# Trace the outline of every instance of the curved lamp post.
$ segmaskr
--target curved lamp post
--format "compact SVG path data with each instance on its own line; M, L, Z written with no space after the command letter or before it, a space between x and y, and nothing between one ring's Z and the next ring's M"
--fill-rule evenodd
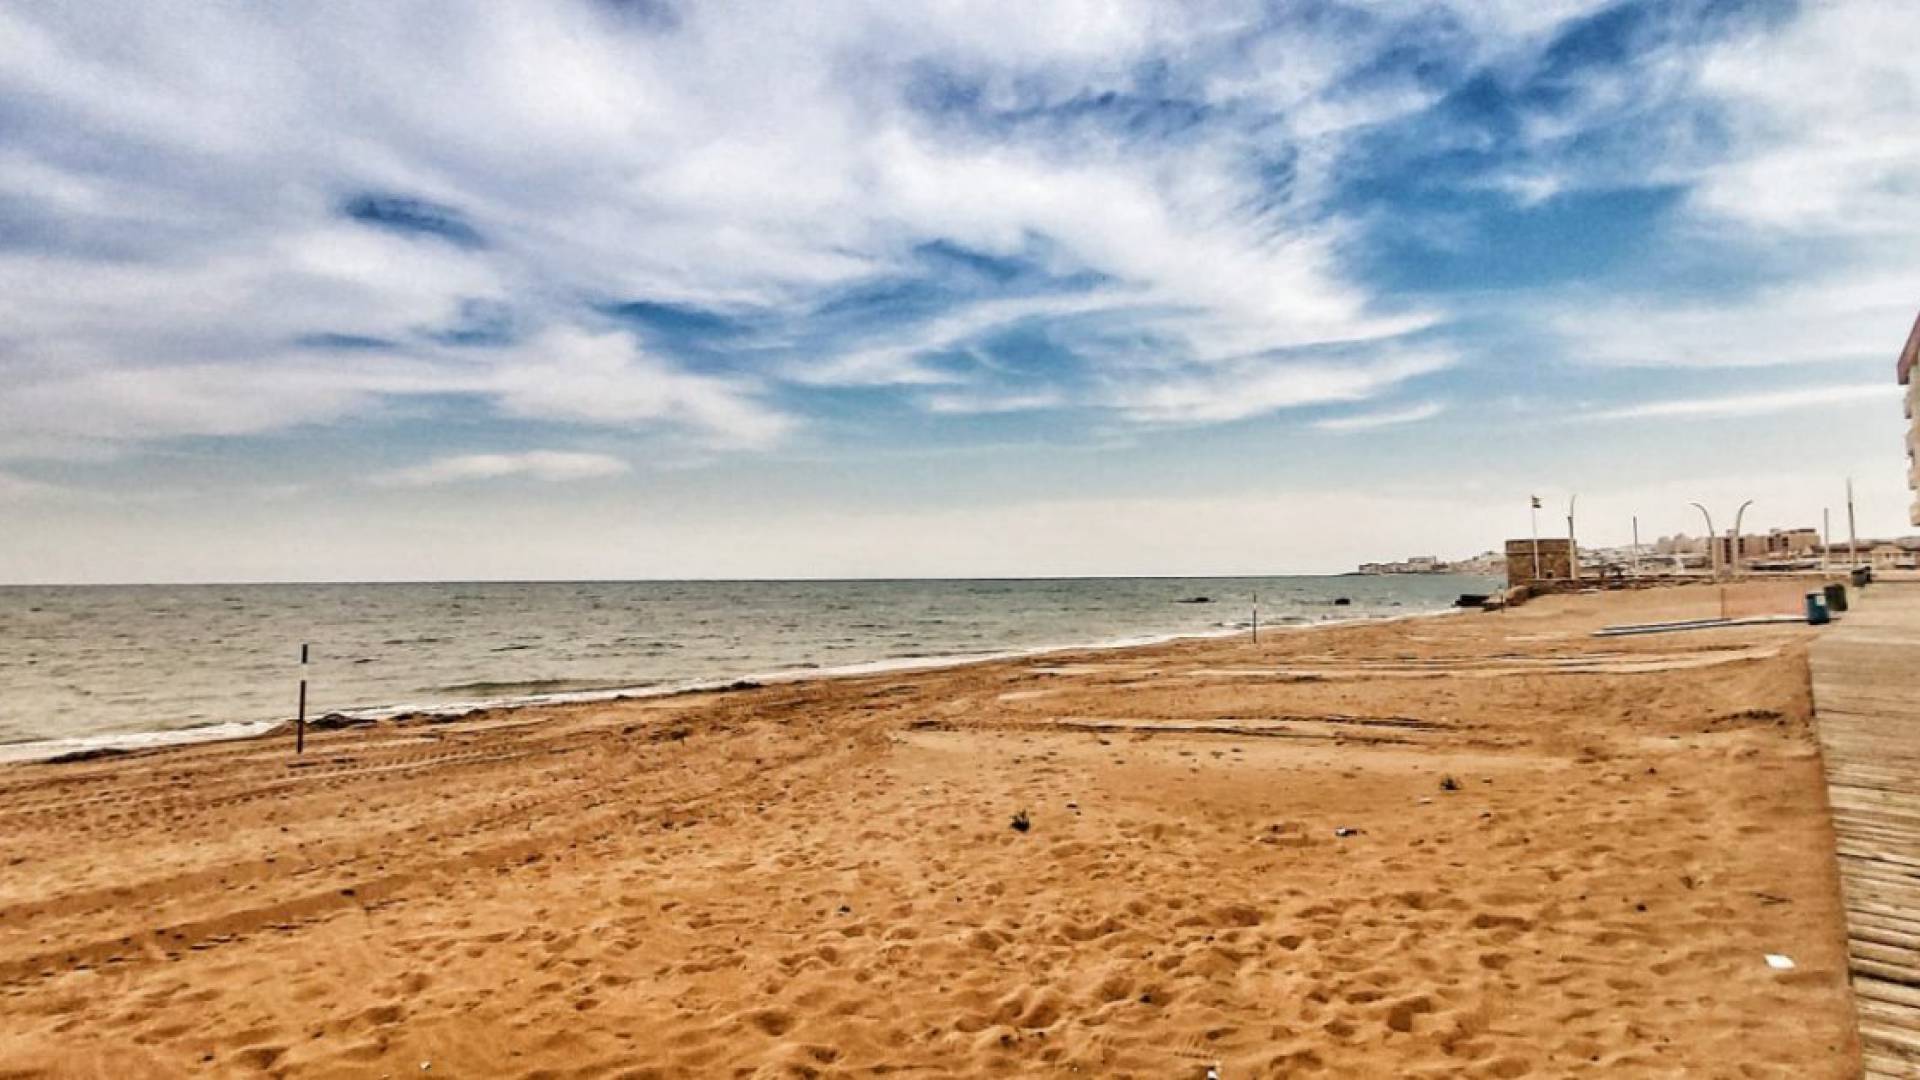
M1741 522L1745 509L1752 505L1753 500L1749 499L1741 504L1736 513L1730 550L1732 576L1738 578L1741 565Z
M1717 551L1717 535L1714 530L1710 513L1703 505L1697 502L1689 503L1700 511L1705 519L1709 544L1710 570L1715 581L1719 578L1718 565L1719 561Z

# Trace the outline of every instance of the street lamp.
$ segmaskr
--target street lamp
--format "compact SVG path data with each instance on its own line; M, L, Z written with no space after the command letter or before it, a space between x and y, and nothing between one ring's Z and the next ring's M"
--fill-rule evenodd
M1713 526L1711 516L1707 508L1697 502L1689 503L1700 511L1705 519L1709 544L1710 570L1714 579L1718 581L1719 575L1718 558L1716 533Z
M1731 540L1730 555L1732 566L1732 576L1737 578L1740 572L1741 560L1741 522L1745 509L1753 504L1753 500L1749 499L1741 504L1737 511Z

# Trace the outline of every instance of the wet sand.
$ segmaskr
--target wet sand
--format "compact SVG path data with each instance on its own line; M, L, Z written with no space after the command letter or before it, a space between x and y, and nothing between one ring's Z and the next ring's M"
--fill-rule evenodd
M1595 640L1598 625L1717 614L1715 590L1688 587L1538 601L1519 610L1045 657L667 698L508 711L315 734L297 762L289 738L213 744L73 764L0 767L0 1076L239 1074L346 1076L1195 1076L1455 1076L1854 1076L1857 1071L1831 835L1808 704L1804 625ZM1735 614L1795 611L1801 587L1787 583L1734 589Z

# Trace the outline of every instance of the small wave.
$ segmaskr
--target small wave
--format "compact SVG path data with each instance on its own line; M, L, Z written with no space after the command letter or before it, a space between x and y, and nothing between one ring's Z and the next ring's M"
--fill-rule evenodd
M652 685L649 681L638 683L559 679L536 679L515 681L477 681L432 687L427 692L465 695L504 696L538 695L579 691L594 691L631 688Z

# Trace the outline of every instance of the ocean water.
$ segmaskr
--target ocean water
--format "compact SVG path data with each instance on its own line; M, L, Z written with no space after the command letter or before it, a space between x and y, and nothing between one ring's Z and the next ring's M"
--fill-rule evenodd
M1489 578L1436 576L748 582L624 582L0 587L0 758L34 757L80 747L216 737L261 728L294 715L301 643L310 643L309 715L395 711L690 688L738 679L935 662L1047 649L1229 632L1245 627L1257 592L1264 624L1303 624L1446 609L1459 593L1490 591Z

